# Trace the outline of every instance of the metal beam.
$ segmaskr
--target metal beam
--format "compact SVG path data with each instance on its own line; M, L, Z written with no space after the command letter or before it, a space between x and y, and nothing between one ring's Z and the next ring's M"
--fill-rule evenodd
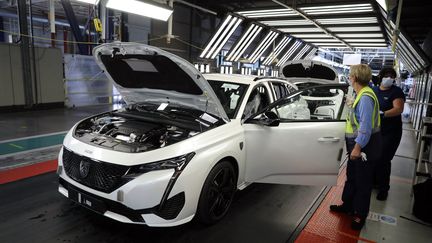
M67 18L69 23L72 30L72 32L77 42L84 42L84 38L80 29L79 26L77 19L74 13L73 8L69 0L61 0L61 3L65 12ZM87 55L88 51L85 45L81 43L77 43L80 54Z
M24 88L25 106L29 107L33 106L34 102L33 97L33 85L31 72L30 51L29 47L30 43L29 38L29 32L27 19L27 15L26 0L18 0L19 27L20 29L20 41L21 59L23 74L23 84Z
M271 0L274 2L282 6L295 12L299 15L303 17L303 18L312 22L316 27L320 29L328 35L329 35L338 40L346 45L349 49L354 50L354 48L348 43L334 34L315 20L311 18L306 14L302 11L295 8L293 8L285 4L280 2L277 0Z

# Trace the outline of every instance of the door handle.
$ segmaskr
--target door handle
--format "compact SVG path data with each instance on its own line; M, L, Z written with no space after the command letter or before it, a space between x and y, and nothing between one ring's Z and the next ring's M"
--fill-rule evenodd
M322 138L318 138L318 142L330 142L334 143L335 142L339 142L340 140L340 138L336 137L320 137Z

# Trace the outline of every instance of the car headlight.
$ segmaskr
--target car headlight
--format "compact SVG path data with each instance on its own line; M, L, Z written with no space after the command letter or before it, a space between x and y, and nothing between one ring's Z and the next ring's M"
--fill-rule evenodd
M157 170L174 169L176 173L180 173L194 156L195 154L196 153L192 152L191 153L173 158L156 162L149 163L135 166L131 167L129 171L126 173L125 177L135 177L141 174L147 173L148 172Z

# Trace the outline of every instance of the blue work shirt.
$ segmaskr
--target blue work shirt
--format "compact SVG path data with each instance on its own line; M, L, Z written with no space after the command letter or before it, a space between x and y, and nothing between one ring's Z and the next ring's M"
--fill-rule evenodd
M366 146L369 141L370 137L372 133L372 117L374 110L374 100L370 97L366 95L363 95L360 99L354 110L354 113L359 125L357 138L356 136L355 141L357 143L363 148Z

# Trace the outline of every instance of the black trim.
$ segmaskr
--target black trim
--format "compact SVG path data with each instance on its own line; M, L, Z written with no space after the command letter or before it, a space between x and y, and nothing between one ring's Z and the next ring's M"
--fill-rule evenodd
M144 219L142 218L141 214L154 214L164 219L169 220L175 219L183 208L185 203L185 193L181 192L166 200L164 206L157 205L157 206L151 208L134 210L128 207L121 203L114 201L92 194L77 187L65 181L63 178L59 177L59 184L69 191L71 189L78 192L82 194L93 198L103 203L104 212L88 208L102 215L105 211L110 211L126 217L132 221L140 223L145 223Z

